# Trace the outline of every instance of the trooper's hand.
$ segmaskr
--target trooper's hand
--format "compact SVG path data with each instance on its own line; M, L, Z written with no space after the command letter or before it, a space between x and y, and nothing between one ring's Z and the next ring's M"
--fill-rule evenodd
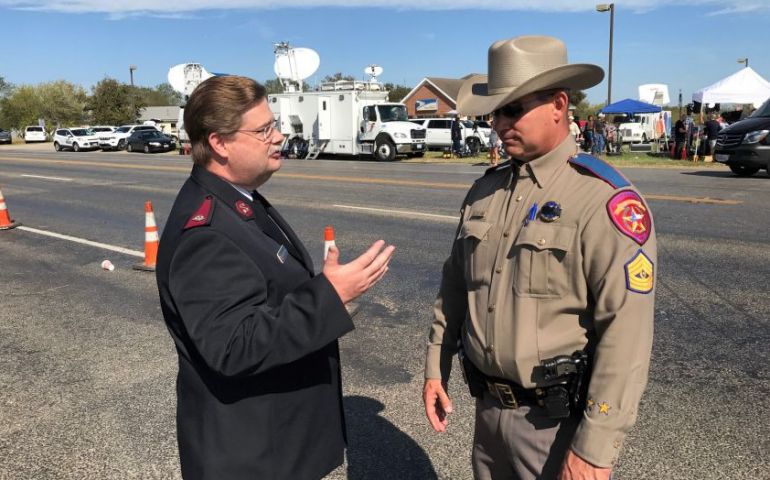
M348 303L364 293L382 278L388 269L388 264L395 249L392 245L386 247L384 240L378 240L369 249L356 259L346 264L339 264L339 250L334 246L330 247L323 268L323 273L335 289L344 304Z
M584 460L570 449L567 453L562 469L559 480L610 480L611 469L607 468L597 467Z
M446 384L439 379L426 379L424 384L423 395L426 416L434 430L438 432L445 432L448 422L447 417L452 411L452 404L446 392Z

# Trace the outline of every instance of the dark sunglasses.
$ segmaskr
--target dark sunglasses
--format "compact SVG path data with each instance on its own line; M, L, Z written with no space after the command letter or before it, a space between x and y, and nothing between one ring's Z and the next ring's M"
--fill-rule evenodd
M538 105L543 103L551 98L554 94L561 90L552 90L550 91L539 92L536 96L536 98L526 102L513 102L505 105L493 111L493 116L496 117L504 116L508 118L517 118L525 112Z

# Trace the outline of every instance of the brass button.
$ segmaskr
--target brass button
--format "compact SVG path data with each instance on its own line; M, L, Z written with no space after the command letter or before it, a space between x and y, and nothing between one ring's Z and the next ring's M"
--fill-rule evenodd
M495 272L499 274L500 273L502 272L502 268L501 267L497 267L495 270Z
M494 345L489 345L486 350L490 353L494 352Z
M519 196L517 196L515 200L516 202L520 202L523 198L520 194Z
M488 306L488 312L493 312L495 307L494 304L492 304Z
M546 244L546 240L544 238L540 238L542 239L538 240L538 245L542 246Z
M507 231L506 231L503 233L503 237L507 238L509 236L509 232Z

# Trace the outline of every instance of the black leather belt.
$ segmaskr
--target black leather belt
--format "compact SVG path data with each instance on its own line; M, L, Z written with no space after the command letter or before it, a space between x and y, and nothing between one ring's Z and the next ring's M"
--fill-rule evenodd
M522 404L541 406L544 404L542 398L544 393L540 388L526 389L517 383L490 377L485 378L489 393L500 402L504 408L515 409Z

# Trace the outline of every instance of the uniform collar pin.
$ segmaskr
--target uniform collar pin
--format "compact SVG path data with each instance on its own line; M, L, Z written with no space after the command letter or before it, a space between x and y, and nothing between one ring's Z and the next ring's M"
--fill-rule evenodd
M560 204L554 201L547 201L541 208L539 214L541 220L545 222L552 222L557 220L560 218L562 211Z

